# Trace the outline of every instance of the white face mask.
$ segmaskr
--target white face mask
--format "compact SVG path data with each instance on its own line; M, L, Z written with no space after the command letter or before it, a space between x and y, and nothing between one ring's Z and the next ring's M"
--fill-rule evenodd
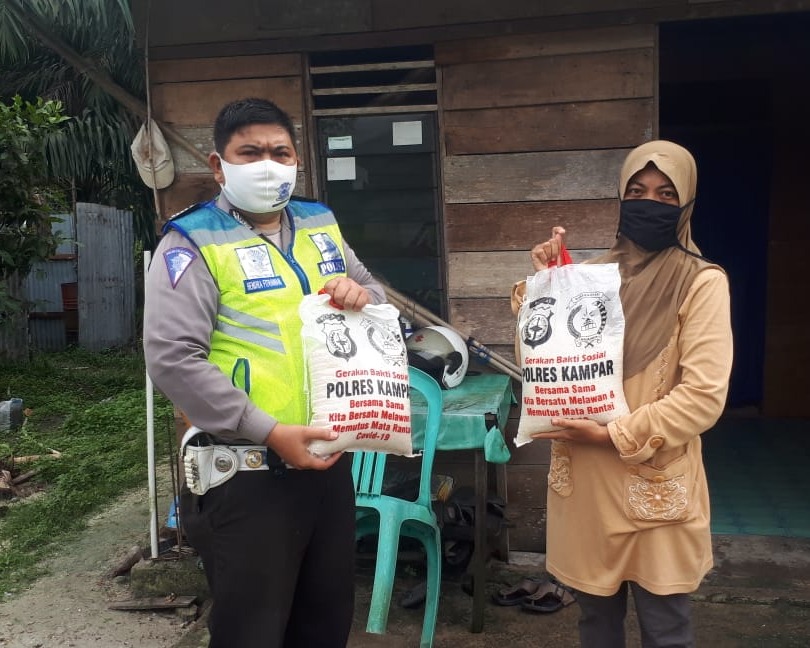
M227 200L237 209L256 214L262 214L279 211L288 204L296 183L297 165L284 165L271 160L263 160L240 165L228 163L220 156L223 173L225 177L225 184L220 185Z

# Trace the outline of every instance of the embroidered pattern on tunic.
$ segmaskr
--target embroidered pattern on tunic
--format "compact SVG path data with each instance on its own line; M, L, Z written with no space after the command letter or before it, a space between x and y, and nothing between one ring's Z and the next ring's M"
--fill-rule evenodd
M654 389L656 400L660 400L666 395L667 391L665 391L666 381L666 371L669 364L670 351L674 340L674 336L659 354L660 362L659 366L656 371L657 379L657 383Z
M688 501L685 474L658 483L636 475L631 475L628 487L628 501L630 517L637 520L654 521L678 521L685 518Z
M573 486L571 468L571 459L566 448L560 448L561 444L553 441L551 451L551 458L548 477L548 486L559 495L564 497L572 494Z

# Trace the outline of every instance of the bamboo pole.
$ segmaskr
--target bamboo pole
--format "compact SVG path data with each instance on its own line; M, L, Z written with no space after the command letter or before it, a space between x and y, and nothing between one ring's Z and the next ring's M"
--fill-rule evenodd
M488 348L470 336L465 334L424 307L389 286L384 286L386 291L389 301L405 315L424 325L435 325L447 327L460 335L466 342L471 351L483 362L490 365L497 370L517 380L521 380L521 373L518 366Z
M463 333L428 310L404 296L393 291L388 296L391 302L407 315L423 324L445 326L465 337ZM519 368L515 365L497 354L470 336L465 340L471 351L476 354L480 361L491 365L498 370L519 380L521 379Z

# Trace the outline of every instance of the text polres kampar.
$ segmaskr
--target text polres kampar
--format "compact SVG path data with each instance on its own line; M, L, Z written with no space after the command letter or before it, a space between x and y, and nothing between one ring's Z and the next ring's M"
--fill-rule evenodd
M606 357L605 351L593 354L585 354L569 356L557 356L553 358L534 357L523 369L523 377L524 387L533 388L533 393L524 391L523 400L526 412L529 416L559 417L580 417L610 412L616 409L612 401L615 397L614 390L599 391L597 385L592 383L585 384L581 381L594 380L614 375L614 362ZM549 387L545 383L566 383L567 381L574 384Z
M372 370L337 371L336 377L352 377L351 379L335 381L326 384L326 398L348 399L348 411L330 413L328 418L333 430L340 433L351 432L359 432L357 439L377 438L376 432L410 433L410 417L403 403L388 399L372 398L352 398L359 396L390 396L396 398L405 399L409 397L409 384L381 378L360 378L365 375L383 375L388 378L408 381L408 375L387 371ZM343 422L358 421L354 423L343 424Z

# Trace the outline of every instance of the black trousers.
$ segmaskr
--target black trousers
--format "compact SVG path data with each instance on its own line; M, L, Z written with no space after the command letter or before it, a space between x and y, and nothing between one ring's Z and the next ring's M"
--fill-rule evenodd
M354 603L354 492L351 475L351 455L347 455L328 471L279 470L239 472L230 480L198 497L185 490L180 499L180 518L184 533L201 557L213 599L209 620L210 648L345 648L352 622Z
M632 592L641 633L641 648L694 648L695 644L691 614L690 594L657 595L648 591L635 582L625 581L613 596L598 596L577 592L577 599L581 612L579 623L580 645L584 648L625 648L624 624L628 599L628 585Z

